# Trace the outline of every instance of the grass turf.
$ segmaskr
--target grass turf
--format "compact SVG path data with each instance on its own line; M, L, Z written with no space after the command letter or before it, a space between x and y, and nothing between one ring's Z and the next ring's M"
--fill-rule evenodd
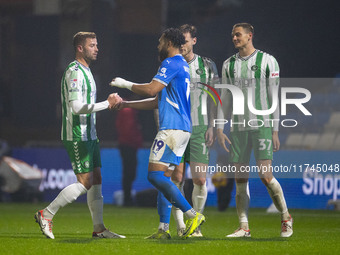
M252 238L242 239L226 239L225 235L233 232L237 227L237 216L234 208L229 209L225 212L219 212L214 208L206 208L205 213L207 221L201 228L205 238L190 238L186 240L182 240L176 236L176 227L173 218L170 228L172 240L147 240L143 239L157 230L158 223L158 217L156 208L123 208L105 204L104 211L104 223L114 231L127 236L127 238L114 240L105 239L95 240L91 239L92 226L89 212L86 203L75 203L61 209L55 218L53 231L56 239L52 240L44 237L34 219L34 213L39 209L43 208L47 204L22 204L0 203L0 254L148 254L257 254L340 254L340 212L324 210L290 210L294 220L294 235L287 239L280 238L280 216L276 214L267 214L264 209L250 209L249 216Z

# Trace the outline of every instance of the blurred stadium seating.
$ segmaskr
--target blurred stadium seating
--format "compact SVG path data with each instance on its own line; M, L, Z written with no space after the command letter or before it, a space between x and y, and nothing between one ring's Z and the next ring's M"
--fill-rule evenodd
M331 83L331 79L327 79L328 83L320 87L313 86L312 88L308 88L310 91L312 96L310 101L306 103L306 107L312 114L312 116L305 116L300 110L291 108L291 111L287 113L286 119L295 119L299 124L293 128L280 127L280 139L283 150L284 149L315 150L340 150L340 80L337 76Z

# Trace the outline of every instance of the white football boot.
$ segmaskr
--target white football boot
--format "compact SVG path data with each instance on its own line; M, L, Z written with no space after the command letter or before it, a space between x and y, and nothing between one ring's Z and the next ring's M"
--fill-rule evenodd
M242 228L238 228L234 233L226 236L226 237L231 238L238 238L247 237L251 237L250 230L246 230Z
M293 234L293 219L290 215L290 219L286 221L281 221L281 237L287 238L288 237L292 236Z
M52 219L46 219L43 215L43 210L39 210L41 211L36 212L35 217L36 222L38 223L43 234L48 238L53 239L55 238L52 231L53 224Z

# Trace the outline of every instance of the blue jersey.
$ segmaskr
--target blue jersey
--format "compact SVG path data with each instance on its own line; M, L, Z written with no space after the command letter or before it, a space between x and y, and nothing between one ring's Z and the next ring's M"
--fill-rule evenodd
M182 55L175 55L174 57L168 58L162 62L157 74L155 75L153 79L167 86L159 92L158 97L159 121L159 130L174 129L191 132L190 101L190 80L189 67Z

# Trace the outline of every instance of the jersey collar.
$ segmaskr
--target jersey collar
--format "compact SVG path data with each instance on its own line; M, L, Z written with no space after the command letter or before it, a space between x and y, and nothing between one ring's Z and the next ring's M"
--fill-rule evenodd
M194 58L187 63L190 64L196 60L197 56L198 55L194 54Z
M82 65L80 66L85 69L90 71L90 68L85 66L78 61L76 59L75 61L78 65Z
M248 60L255 55L257 55L255 54L259 51L257 49L250 55L245 57L241 57L239 53L236 54L236 57L243 61L247 61Z

